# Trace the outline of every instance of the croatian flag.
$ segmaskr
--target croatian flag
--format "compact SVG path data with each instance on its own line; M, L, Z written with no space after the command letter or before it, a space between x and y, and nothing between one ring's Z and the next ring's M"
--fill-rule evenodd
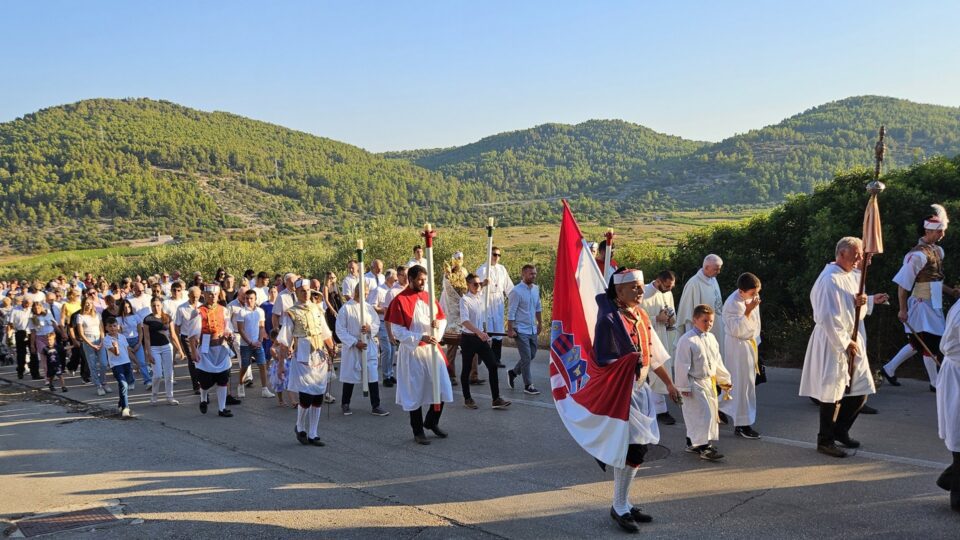
M557 254L550 342L550 382L556 407L566 428L581 447L600 462L615 466L624 467L629 439L629 393L625 394L611 370L596 364L593 342L598 313L597 296L604 293L605 285L600 270L565 200Z

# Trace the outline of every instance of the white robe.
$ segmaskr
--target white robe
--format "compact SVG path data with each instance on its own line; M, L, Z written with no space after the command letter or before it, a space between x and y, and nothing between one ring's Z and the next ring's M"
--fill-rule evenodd
M446 327L446 319L438 319L439 328L432 330L430 320L430 308L424 301L418 300L415 307L410 328L390 323L394 337L400 342L397 369L397 382L396 403L402 406L404 411L412 411L424 406L430 406L433 402L433 376L439 377L441 401L452 402L453 398L451 382L445 366L438 369L432 369L434 361L433 347L429 345L420 346L420 338L425 335L432 335L439 340Z
M514 287L507 270L501 263L493 264L493 268L490 274L488 312L486 318L488 331L504 333L505 325L505 300ZM487 278L487 264L483 263L475 272L481 281ZM485 298L486 291L481 291L481 298ZM498 336L494 340L502 340L502 337Z
M812 397L822 402L835 403L844 397L844 390L849 380L846 348L852 338L855 310L854 299L859 289L859 271L846 272L835 263L828 263L817 279L810 294L815 326L808 342L801 378L799 395ZM854 375L851 385L851 396L874 394L875 388L868 363L865 357L866 343L864 332L858 333L859 354L855 359ZM861 320L873 310L873 297L868 295L868 302L861 311Z
M941 341L941 350L945 356L936 382L937 394L938 427L939 435L943 440L948 450L952 452L960 452L960 302L954 304L948 313L946 320L946 330Z
M692 446L701 446L719 438L718 407L718 397L711 377L716 377L719 384L731 384L731 376L725 367L719 352L719 346L712 333L702 333L694 327L679 338L677 345L675 363L676 376L675 385L679 391L692 393L689 397L684 397L682 409L687 436L691 441Z
M677 310L677 324L679 332L684 333L693 327L692 322L694 309L697 305L706 304L712 307L715 311L715 321L722 320L723 298L719 286L715 277L711 278L706 277L701 269L685 283ZM724 324L715 324L711 330L719 343L721 356L724 354Z
M731 377L733 387L730 392L730 400L721 401L720 410L732 418L735 426L751 426L755 422L757 409L756 388L755 384L759 360L757 347L760 342L761 319L759 307L754 309L748 318L746 314L746 304L740 297L739 290L735 290L727 299L724 305L722 320L718 323L724 325L725 333L725 342L723 362Z
M936 335L943 336L945 321L942 306L942 281L930 282L931 292L931 300L922 300L912 295L908 297L908 323L918 332L926 332ZM914 287L917 274L927 265L928 257L921 251L911 251L905 255L902 266L893 279L894 283L906 290L911 291ZM943 248L936 246L930 246L939 251L942 260L944 256ZM904 331L908 334L912 333L908 327L904 324Z
M342 344L340 378L343 383L362 384L362 358L366 356L368 375L368 382L378 382L379 378L378 361L379 353L376 338L381 322L374 308L368 304L364 303L366 322L370 327L371 335L364 337L368 347L363 351L354 346L360 339L360 305L355 300L351 300L340 308L336 321L336 333Z
M287 390L294 392L301 392L312 395L322 395L326 393L328 381L328 357L323 347L318 351L311 351L310 341L306 338L297 338L294 345L293 330L293 321L286 311L281 319L281 327L276 341L288 347L295 347L292 357L289 361L289 372L287 376ZM324 316L319 317L321 329L321 339L325 341L332 338L332 334L325 320Z
M667 325L656 321L656 318L664 307L675 309L673 296L672 292L662 293L652 281L644 287L644 294L640 305L646 312L654 330L670 357L665 362L663 366L672 378L674 374L674 362L673 358L676 345L676 329L667 331ZM667 387L658 376L652 375L649 379L650 388L657 394L668 394Z

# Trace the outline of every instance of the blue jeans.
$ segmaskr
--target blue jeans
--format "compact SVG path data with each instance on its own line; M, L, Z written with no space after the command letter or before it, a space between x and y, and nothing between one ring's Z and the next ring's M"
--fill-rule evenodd
M387 333L386 326L387 322L382 322L378 334L380 353L379 364L381 368L383 378L394 377L394 372L393 357L396 350Z
M106 375L108 369L108 365L105 352L102 348L98 351L94 351L89 345L83 342L82 348L90 370L91 378L95 383L97 387L103 387L105 383ZM102 340L93 343L98 346L102 344Z
M537 334L523 334L518 332L515 339L520 357L512 372L521 374L525 385L528 386L532 384L532 379L530 366L537 352Z
M132 366L129 362L124 364L112 367L113 374L117 381L119 389L119 400L118 405L121 409L129 407L128 398L128 386L134 382L134 376Z
M142 345L137 350L135 354L136 360L143 378L144 385L149 385L152 381L152 371L147 363L146 363L144 351ZM139 340L134 338L127 338L128 345L132 348L139 343Z
M240 345L240 352L241 370L244 370L253 363L262 366L266 364L266 359L263 346L257 347L245 345Z

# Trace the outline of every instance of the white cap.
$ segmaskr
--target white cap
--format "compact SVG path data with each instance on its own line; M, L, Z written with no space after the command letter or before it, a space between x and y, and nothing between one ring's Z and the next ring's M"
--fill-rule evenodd
M452 255L451 259L454 260L462 260L464 257L462 251L457 251Z
M205 284L203 290L206 293L212 293L217 294L220 290L220 289L219 285L215 284Z
M948 225L949 221L945 208L937 203L930 206L934 209L935 215L924 221L924 228L927 230L946 230Z

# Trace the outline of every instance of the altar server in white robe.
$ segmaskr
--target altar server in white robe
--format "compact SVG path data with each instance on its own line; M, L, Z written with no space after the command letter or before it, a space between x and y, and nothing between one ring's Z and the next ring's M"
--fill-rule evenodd
M439 422L444 403L453 401L452 388L442 351L439 346L439 339L446 327L446 318L438 302L430 297L426 290L427 277L425 268L415 265L407 270L408 286L391 301L384 321L390 324L393 337L399 344L396 402L409 414L415 441L420 444L430 444L430 440L426 438L424 429L430 429L438 438L447 438L447 433L439 428ZM434 404L433 392L435 381L439 386L441 403ZM434 302L436 316L431 323L429 303ZM435 366L434 354L441 354L442 366ZM428 406L428 411L425 419L422 412L422 406Z
M874 304L887 302L889 295L882 293L870 296L858 294L860 273L854 268L863 261L862 240L854 237L844 237L836 244L835 261L826 265L813 286L810 295L815 325L808 343L801 378L799 395L814 398L820 402L820 427L817 439L817 451L833 457L845 457L849 454L835 443L851 448L858 448L861 444L849 436L849 431L869 395L875 393L873 379L865 354L865 335L859 331L857 341L852 341L853 329L860 322L855 320L856 306L863 306L860 315L861 319L871 312ZM852 380L848 373L848 359L850 354L854 355L854 371ZM845 388L849 384L852 392L845 395Z
M672 290L676 282L675 273L669 270L659 272L655 280L645 286L641 306L646 312L660 341L666 349L670 357L664 364L664 368L672 378L674 371L674 362L673 358L677 339L676 325L677 321L674 300ZM658 421L666 425L673 425L677 422L668 411L667 404L667 386L657 377L650 377L649 382L653 395L655 408Z
M353 414L350 406L355 384L362 384L362 364L366 361L368 376L368 387L373 416L386 416L390 413L380 407L378 358L379 354L378 345L373 336L377 335L381 322L374 307L366 302L358 303L356 299L362 297L359 284L354 291L353 299L344 304L339 310L336 321L336 333L342 344L340 378L343 384L343 390L341 398L341 406L344 416ZM361 310L363 308L364 322L362 326L360 322Z
M677 320L678 330L681 334L692 328L692 317L694 308L698 305L703 304L709 305L714 309L716 319L722 319L723 305L724 300L716 277L721 271L723 263L722 259L716 254L709 254L704 259L701 269L685 283L677 310ZM724 324L714 324L712 331L720 346L721 357L724 353Z
M937 480L937 486L950 491L950 503L953 510L960 512L960 302L954 304L947 315L945 332L941 341L941 350L944 355L944 359L940 369L937 391L937 402L939 435L952 455L952 463Z
M287 390L298 393L299 405L295 431L298 440L305 445L324 446L317 433L321 409L332 369L330 362L334 349L332 335L320 306L309 299L312 292L309 279L301 278L295 282L296 303L283 313L280 330L276 342L283 347L282 353L285 358L292 351L287 379ZM283 377L283 363L278 363L278 376Z
M505 333L505 301L514 287L506 267L500 263L503 254L499 247L493 246L492 251L492 262L491 269L488 273L487 263L480 264L475 273L482 281L482 286L489 289L489 302L486 319L487 325L486 332ZM493 354L499 368L505 367L502 361L502 336L493 336L492 347Z
M759 439L760 435L752 427L756 419L757 407L755 378L759 370L759 362L758 349L761 325L759 309L761 282L753 273L744 273L738 277L737 288L727 299L724 305L722 323L725 327L725 343L723 361L732 378L733 387L729 395L731 399L720 402L720 410L731 419L735 427L735 434L746 439Z
M703 304L695 308L693 321L694 327L678 339L674 364L676 373L675 382L676 387L683 395L682 411L689 445L686 451L699 454L702 459L714 461L724 457L709 441L719 439L718 400L716 389L718 385L727 393L731 388L731 375L725 367L719 352L719 346L713 334L709 331L715 322L715 314L710 306Z

